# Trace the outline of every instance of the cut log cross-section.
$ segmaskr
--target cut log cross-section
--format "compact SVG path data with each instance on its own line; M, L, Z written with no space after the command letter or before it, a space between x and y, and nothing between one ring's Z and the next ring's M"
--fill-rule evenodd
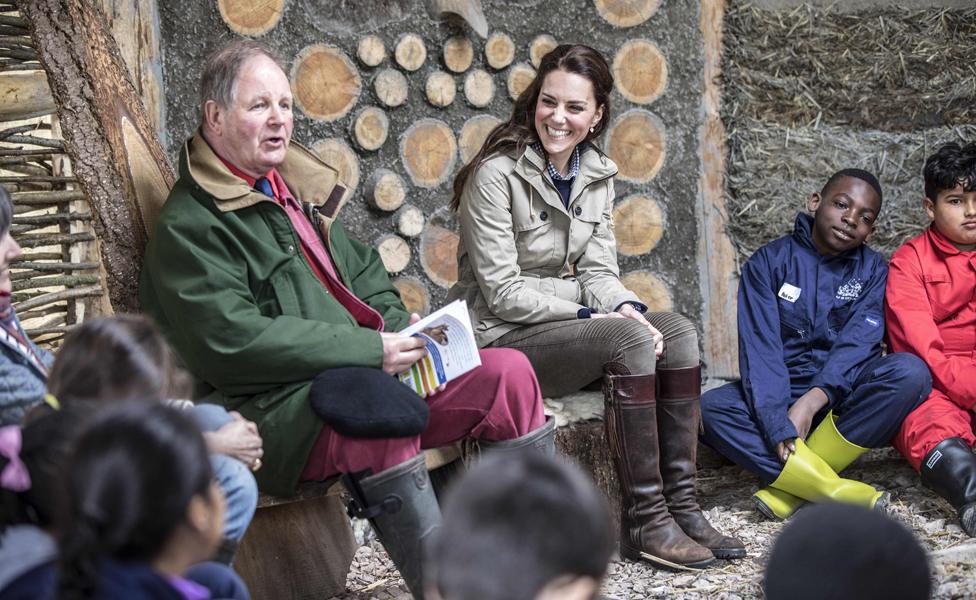
M390 68L379 71L374 80L374 90L379 101L383 104L389 107L396 107L401 105L406 101L408 94L408 85L405 76L397 70Z
M422 38L416 34L408 33L400 37L395 47L394 54L397 64L407 71L416 71L422 66L426 59L427 55L426 47Z
M607 146L607 154L618 166L618 177L623 180L638 183L646 183L655 177L664 162L666 141L664 126L658 117L643 109L631 109L616 119L609 132Z
M403 164L415 185L427 188L435 187L446 181L452 172L456 161L457 145L453 132L444 122L433 119L421 119L409 128L401 139L401 159Z
M531 62L534 68L538 68L543 57L559 45L552 35L544 34L534 38L530 45L529 52Z
M617 249L620 254L633 256L645 254L654 248L661 239L663 232L663 222L662 211L659 204L654 200L643 195L634 195L621 200L613 210L614 232L617 245Z
M511 64L515 56L515 45L511 37L504 33L496 32L489 37L485 44L485 55L486 61L491 68L498 70L502 69Z
M621 276L621 283L628 289L634 292L643 303L647 305L650 312L665 312L673 310L673 301L671 293L666 284L651 272L647 271L634 271Z
M333 121L345 116L358 100L362 87L362 82L358 71L348 56L341 50L335 47L318 44L304 48L297 57L291 75L292 86L298 106L310 117L325 121Z
M382 63L386 56L386 49L383 40L377 36L373 35L368 35L359 40L357 47L357 56L362 63L369 67L375 67Z
M407 276L403 276L397 278L392 282L399 292L404 305L408 312L420 314L422 316L426 315L430 310L430 295L425 286L419 279Z
M459 149L462 163L466 164L472 160L479 150L490 133L501 121L496 117L489 115L478 115L465 122L459 135Z
M668 73L667 62L658 47L652 42L645 40L632 40L625 43L616 54L612 68L617 89L627 99L634 103L645 104L652 102L658 98L666 87Z
M474 51L472 44L466 37L456 36L448 39L445 43L443 49L443 60L447 69L455 73L462 73L470 67L473 61Z
M657 11L661 0L594 0L597 11L607 22L616 27L622 28L633 27L645 22Z
M420 235L424 227L425 219L424 213L418 208L412 205L403 205L398 211L396 215L396 228L398 233L403 236L408 238L412 238Z
M444 288L448 288L456 282L458 277L457 262L457 251L459 238L456 233L434 222L429 222L421 235L420 242L420 261L425 274L436 284Z
M231 30L239 34L247 36L259 36L271 30L280 20L284 7L284 0L217 0L220 15Z
M511 68L507 80L507 85L510 97L515 101L527 87L528 88L535 76L536 71L531 65L524 63L518 63Z
M107 274L110 301L115 312L138 311L138 279L147 238L159 200L165 197L174 180L174 175L155 134L102 13L93 3L82 0L25 0L17 3L27 21L41 61L47 73L52 94L59 109L66 150L74 164L74 170L80 186L90 200L94 217L93 224L100 241Z
M358 146L367 151L374 151L379 149L385 142L388 136L389 126L389 120L384 111L376 107L366 107L357 114L353 124L353 136Z
M486 71L482 69L475 69L466 76L464 86L465 97L470 104L478 108L482 108L488 105L494 96L495 88L493 77Z
M408 266L411 256L411 252L409 244L402 238L394 234L384 234L377 239L375 246L387 272L394 274L402 272Z
M386 169L377 169L370 176L366 184L366 200L372 207L382 211L391 212L397 210L403 203L406 196L406 186L398 174Z
M453 77L448 73L441 71L436 71L429 76L425 85L425 91L428 101L433 105L437 107L445 107L449 105L454 101L456 94L456 85Z
M344 141L334 138L327 138L316 143L312 146L312 150L317 153L324 162L339 171L339 178L342 183L346 184L348 191L346 199L352 196L358 186L360 178L360 169L358 157L355 153Z

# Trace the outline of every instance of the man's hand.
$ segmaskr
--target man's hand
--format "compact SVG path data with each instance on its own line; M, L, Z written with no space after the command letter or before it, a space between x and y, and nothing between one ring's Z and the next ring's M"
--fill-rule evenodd
M828 398L824 391L818 387L814 387L801 396L788 410L788 417L796 429L800 439L806 439L810 431L813 417L828 403Z
M212 453L224 454L236 459L253 469L263 455L263 442L254 423L246 420L237 413L231 413L234 419L216 431L204 433L208 449Z
M796 451L795 444L795 438L791 438L779 443L776 447L776 456L785 464L790 455Z
M416 313L411 313L408 321L408 325L413 325L421 320L421 316ZM429 395L433 395L443 391L446 389L446 384L441 384L431 391Z
M383 371L394 376L406 370L426 354L425 343L423 339L411 336L406 336L396 333L380 332L383 348Z

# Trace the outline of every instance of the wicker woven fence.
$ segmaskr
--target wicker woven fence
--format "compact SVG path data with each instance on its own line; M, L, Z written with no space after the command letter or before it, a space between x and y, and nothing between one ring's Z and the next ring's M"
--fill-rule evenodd
M104 283L96 239L90 225L92 216L84 194L76 189L69 159L64 153L55 108L25 22L11 2L0 2L0 85L5 100L0 112L0 183L11 195L15 207L11 233L23 249L23 254L13 267L13 303L31 338L47 346L57 346L69 328L90 316L108 311Z

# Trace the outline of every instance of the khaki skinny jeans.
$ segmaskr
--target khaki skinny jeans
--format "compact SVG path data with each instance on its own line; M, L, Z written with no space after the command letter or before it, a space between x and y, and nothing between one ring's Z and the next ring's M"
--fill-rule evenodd
M513 348L523 352L534 366L544 397L561 396L581 389L601 379L610 366L618 374L646 375L655 373L656 369L677 369L698 366L700 362L697 329L685 316L671 312L646 313L645 318L664 336L664 351L660 358L655 358L653 337L647 327L631 319L611 318L567 320L525 326L507 333L494 341L488 346Z

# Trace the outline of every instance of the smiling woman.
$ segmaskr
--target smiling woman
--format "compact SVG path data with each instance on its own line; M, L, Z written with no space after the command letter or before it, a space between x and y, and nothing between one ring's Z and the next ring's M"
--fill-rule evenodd
M607 437L621 484L622 507L622 556L672 568L701 569L718 558L744 557L742 542L715 531L704 517L694 497L695 458L700 389L700 364L696 327L684 317L672 312L650 312L620 280L612 222L617 165L593 144L610 122L613 79L608 62L591 47L562 44L541 58L538 72L517 99L510 119L496 126L455 180L452 204L460 224L457 283L449 290L448 299L466 299L480 346L515 348L525 354L534 367L544 396L560 396L602 380L607 403Z

